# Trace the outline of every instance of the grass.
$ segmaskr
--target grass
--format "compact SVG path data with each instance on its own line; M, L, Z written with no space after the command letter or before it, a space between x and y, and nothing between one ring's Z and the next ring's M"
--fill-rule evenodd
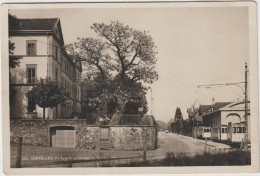
M194 156L187 156L186 154L182 153L181 154L167 153L167 155L164 159L144 162L133 162L119 165L118 167L141 167L162 166L225 166L246 165L250 165L251 163L251 152L247 151L243 151L237 150L238 151L233 151L226 153L220 153L212 154L210 153L198 154Z

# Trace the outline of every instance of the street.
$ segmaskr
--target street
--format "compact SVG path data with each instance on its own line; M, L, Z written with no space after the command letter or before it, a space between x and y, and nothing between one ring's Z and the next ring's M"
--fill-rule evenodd
M201 153L205 151L205 142L207 141L200 139L196 139L189 137L176 134L172 133L159 132L158 135L158 140L159 138L158 145L158 149L156 150L161 151L168 152L181 153L192 154ZM209 140L207 142L207 146L208 150L214 150L225 149L230 148L230 146L225 144L214 142L213 142Z

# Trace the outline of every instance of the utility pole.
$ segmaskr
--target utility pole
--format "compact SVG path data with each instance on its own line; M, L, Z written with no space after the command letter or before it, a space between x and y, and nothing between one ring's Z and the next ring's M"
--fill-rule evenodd
M245 93L244 91L245 95L245 149L247 152L248 148L248 120L247 116L248 106L247 102L248 104L247 98L248 100L247 86L248 82L247 77L248 70L247 69L247 63L245 63Z

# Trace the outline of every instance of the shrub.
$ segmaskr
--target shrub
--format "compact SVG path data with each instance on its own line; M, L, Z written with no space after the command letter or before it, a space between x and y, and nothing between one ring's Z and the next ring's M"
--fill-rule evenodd
M157 160L146 162L148 163L138 162L130 163L122 165L119 165L119 167L133 167L154 166L224 166L245 165L250 165L251 163L251 153L250 151L246 151L236 150L238 151L233 151L226 153L208 153L198 154L194 156L189 156L185 153L175 154L171 152L168 152L165 158L161 160Z

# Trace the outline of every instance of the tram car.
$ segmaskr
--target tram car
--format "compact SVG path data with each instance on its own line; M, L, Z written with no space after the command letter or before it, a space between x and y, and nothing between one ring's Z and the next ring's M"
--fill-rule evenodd
M211 138L213 141L217 141L226 142L227 140L227 126L225 125L223 125L219 127L212 127L211 130Z
M198 127L197 132L198 138L206 139L207 138L211 138L211 127L200 126L202 127Z
M231 121L228 125L227 132L227 141L230 143L241 143L245 136L245 124L243 123L231 123Z

